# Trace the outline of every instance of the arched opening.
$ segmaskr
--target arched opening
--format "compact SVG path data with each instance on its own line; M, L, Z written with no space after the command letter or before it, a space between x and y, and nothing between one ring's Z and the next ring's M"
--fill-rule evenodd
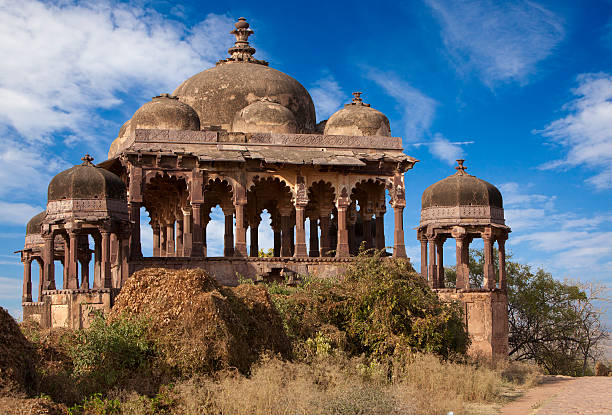
M233 191L231 186L228 181L217 178L208 182L205 186L203 192L204 201L201 211L201 216L202 236L204 256L210 256L215 257L219 256L228 257L234 256L234 220L235 210L233 202Z

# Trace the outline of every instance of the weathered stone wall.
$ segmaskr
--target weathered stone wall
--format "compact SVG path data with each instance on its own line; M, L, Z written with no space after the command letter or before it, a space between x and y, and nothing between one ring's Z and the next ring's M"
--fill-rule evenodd
M462 304L467 328L472 342L470 347L469 354L478 355L495 360L507 357L508 353L508 313L507 294L501 290L471 290L437 289L440 298L445 301L458 301Z

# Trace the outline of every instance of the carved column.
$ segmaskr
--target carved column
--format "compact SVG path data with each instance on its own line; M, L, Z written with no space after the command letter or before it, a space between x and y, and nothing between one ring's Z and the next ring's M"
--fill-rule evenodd
M426 280L428 280L428 267L427 265L428 261L427 248L428 242L426 237L425 236L421 236L420 240L421 246L421 276Z
M437 288L436 279L437 272L436 257L436 240L435 236L428 236L429 249L429 253L428 258L429 256L428 275L428 282L431 288Z
M39 267L39 271L38 292L38 302L42 302L42 298L43 284L44 284L46 280L45 276L44 261L41 259L37 259L37 262Z
M285 211L281 211L281 248L280 257L291 257L291 234L290 230L291 226L289 212Z
M295 207L296 211L296 232L295 252L294 257L308 257L308 254L306 246L305 227L305 204L301 203L300 204L296 203Z
M32 260L28 257L26 257L23 262L24 266L23 289L22 302L32 302L32 293L31 270L31 266Z
M129 217L132 224L131 234L130 249L130 256L133 258L142 258L141 238L140 219L140 213L141 203L135 202L129 202Z
M506 235L498 237L499 259L499 287L502 291L507 289L506 273L506 260L505 247Z
M69 231L69 246L67 246L69 253L67 264L67 281L65 285L65 289L78 289L78 244L77 239L78 235L73 231Z
M92 235L94 242L94 273L93 288L100 288L102 284L101 283L101 237L99 233Z
M236 235L234 255L236 256L245 257L247 256L246 236L245 211L246 200L235 201L236 222L235 225Z
M44 268L44 275L45 281L43 285L45 290L56 290L55 277L54 254L54 238L53 234L49 234L44 236L44 250L43 254Z
M371 215L367 214L368 213L364 213L360 216L362 217L363 229L363 239L365 243L365 249L369 249L373 248L372 239L372 230Z
M273 233L274 241L274 247L273 249L274 253L274 257L280 257L281 255L282 236L281 231L280 229L274 229Z
M129 262L128 262L130 250L130 234L120 235L120 241L119 239L121 253L121 257L119 279L119 287L122 287L127 280L129 276Z
M437 288L445 288L444 279L444 274L443 253L443 249L445 238L440 236L437 242L437 271L436 276L437 284Z
M354 203L351 203L348 209L347 214L347 226L349 242L349 251L351 255L356 255L359 249L356 234L355 228L355 224L357 220L357 214Z
M319 246L318 223L318 218L310 215L309 222L310 229L309 236L310 243L309 246L309 257L319 257L320 253L319 252Z
M375 221L375 228L376 242L375 246L377 250L381 250L385 249L384 221L384 215L385 211L380 211L380 210L376 212Z
M151 226L153 231L153 257L159 257L160 255L160 226L158 222L153 220L149 222Z
M174 257L176 255L175 248L175 243L174 226L175 222L173 219L169 219L166 223L166 256L170 257Z
M257 257L259 256L258 233L258 229L260 222L259 216L255 216L250 218L249 222L250 224L250 248L249 257Z
M101 230L101 251L102 255L101 268L101 287L94 287L97 288L111 288L112 286L111 264L110 249L110 233L106 230Z
M191 211L187 208L182 211L183 215L183 223L182 227L183 237L182 239L183 243L183 256L188 257L192 256L192 247L193 235L192 218Z
M347 222L347 214L350 202L346 189L343 190L336 203L337 213L337 234L336 257L343 258L350 256Z
M331 221L330 217L331 211L327 210L321 210L319 216L320 227L321 231L320 244L320 256L325 257L330 256L329 251L331 250L330 231L331 225Z
M184 224L184 219L181 211L179 210L180 214L176 217L176 257L182 257L184 252L183 244L184 236L184 232L183 228Z
M205 257L207 257L207 227L210 221L210 217L208 214L204 215L203 216L201 222L202 247L203 255Z
M234 245L233 224L234 226L233 219L233 213L229 212L230 213L225 212L225 222L224 245L224 257L230 257L234 255Z
M159 224L160 228L160 243L159 256L164 257L168 255L166 255L167 249L167 229L166 224L165 222L160 220Z
M81 282L79 288L79 289L84 290L88 290L89 288L89 260L86 261L84 260L80 261L79 261L81 268Z
M465 289L469 288L468 276L465 275L464 262L465 239L464 235L455 236L456 246L456 289Z
M404 241L403 218L403 212L404 206L402 205L395 204L393 208L394 208L395 223L394 238L394 251L393 256L397 257L406 258L406 254Z
M191 257L202 257L204 254L203 248L205 239L203 235L203 227L202 222L201 203L191 202L192 223L193 225L191 234L192 236L192 246Z
M496 284L495 279L495 271L493 261L493 240L491 235L483 234L485 263L484 266L484 288L489 290L494 289Z

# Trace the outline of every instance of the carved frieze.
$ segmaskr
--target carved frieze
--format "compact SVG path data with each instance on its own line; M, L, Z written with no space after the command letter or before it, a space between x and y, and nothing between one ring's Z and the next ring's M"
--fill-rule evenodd
M421 214L420 227L431 223L450 222L456 222L460 223L463 220L471 221L476 220L487 221L505 226L504 213L503 209L490 206L456 206L454 207L430 207L421 210Z
M65 200L50 201L47 205L47 211L46 222L71 218L101 219L109 216L121 220L129 220L127 204L126 200L112 199L63 199Z

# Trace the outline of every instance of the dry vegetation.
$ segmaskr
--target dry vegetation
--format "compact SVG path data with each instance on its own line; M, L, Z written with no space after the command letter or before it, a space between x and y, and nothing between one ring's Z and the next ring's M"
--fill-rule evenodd
M22 330L33 345L31 362L37 367L38 385L28 389L33 399L1 398L2 410L17 414L29 405L36 405L36 414L158 414L412 414L469 413L470 405L501 403L508 388L524 387L537 381L539 374L533 367L521 364L497 366L471 361L464 355L468 342L457 306L441 303L405 261L382 261L375 257L364 258L339 281L308 279L298 286L242 284L234 288L221 287L201 270L175 271L160 269L144 270L134 275L123 289L109 318L98 317L88 329L75 332L64 330L42 330L30 322L22 325Z

